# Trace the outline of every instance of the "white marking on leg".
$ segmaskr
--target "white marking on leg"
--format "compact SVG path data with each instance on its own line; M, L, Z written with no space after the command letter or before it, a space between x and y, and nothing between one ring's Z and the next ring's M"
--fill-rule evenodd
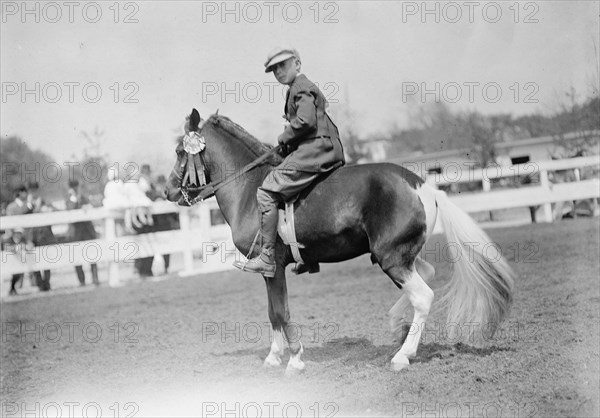
M273 337L271 346L271 350L269 354L266 358L264 362L264 366L271 367L279 367L282 363L281 357L283 356L285 348L284 345L284 339L283 332L280 328L279 330L273 330Z
M286 375L291 376L289 375L294 375L304 371L305 367L305 363L301 360L301 356L303 353L303 347L300 341L300 348L296 354L291 354L286 370Z
M392 369L399 370L406 368L409 364L409 358L415 357L419 343L422 330L427 319L434 295L431 289L419 275L413 267L413 271L409 277L403 285L403 289L406 293L415 311L411 329L402 347L392 360Z

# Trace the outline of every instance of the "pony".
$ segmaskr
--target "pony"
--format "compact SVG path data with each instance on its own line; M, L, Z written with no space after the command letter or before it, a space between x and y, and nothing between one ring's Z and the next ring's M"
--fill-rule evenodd
M418 255L432 234L439 215L448 242L457 243L462 256L456 258L453 274L440 301L448 312L448 322L492 325L492 335L495 328L507 315L512 301L514 274L504 258L488 258L481 250L491 240L472 218L450 201L444 192L438 191L409 169L390 163L376 163L344 166L319 178L297 198L294 204L296 238L303 247L299 252L307 265L345 261L367 253L403 293L390 311L390 323L394 331L403 331L401 347L391 360L392 370L406 369L417 352L422 330L432 306L434 293L427 283L435 274L434 267ZM214 195L225 219L231 229L233 241L238 250L249 257L257 255L260 248L255 245L259 224L256 191L273 167L281 163L282 158L226 116L215 114L204 120L196 113L200 121L196 132L203 140L202 158L206 179L198 190L181 186L190 157L181 142L176 147L177 160L167 182L167 199L188 206L202 189L214 185ZM268 300L268 315L273 330L270 351L264 362L265 366L281 366L286 340L290 355L285 374L298 373L306 367L301 358L304 350L296 329L290 321L285 267L294 261L290 248L278 237L276 245L276 272L273 278L265 278ZM406 308L414 308L410 333L402 320ZM239 171L251 163L252 169Z

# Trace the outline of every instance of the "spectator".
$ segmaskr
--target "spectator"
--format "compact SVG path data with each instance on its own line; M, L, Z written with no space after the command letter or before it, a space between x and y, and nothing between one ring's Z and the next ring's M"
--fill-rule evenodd
M152 201L146 194L146 192L150 193L153 189L153 185L146 182L146 177L142 182L144 186L140 186L141 173L136 175L124 182L120 179L116 170L110 169L108 173L108 177L109 181L105 187L104 196L104 206L110 209L125 209L125 229L134 231L139 234L153 232L153 219L151 213L151 207ZM152 276L151 266L153 257L148 257L135 260L135 268L141 277ZM149 167L143 171L149 172ZM147 191L142 190L143 187Z
M154 231L156 232L173 230L180 228L179 219L179 215L176 213L169 213L153 215L154 221ZM165 193L167 181L165 175L159 175L156 182L155 193L156 199L154 201L165 200L166 193ZM163 254L164 266L164 274L167 274L170 264L170 254Z
M11 232L11 234L3 236L2 245L2 251L5 251L11 254L23 254L26 250L26 242L24 229L18 228ZM24 273L12 274L11 285L9 292L9 295L17 295L16 289L16 285L20 280L22 286L22 281L24 277Z
M50 212L54 209L44 201L39 194L39 184L36 182L32 182L29 186L29 194L27 198L27 205L32 207L33 213L39 213ZM39 246L52 245L57 243L50 225L32 228L32 241L35 246ZM50 291L50 283L51 271L48 269L42 272L38 271L34 272L34 276L37 284L41 291Z
M138 208L146 208L144 212L138 210L135 217L141 221L140 223L133 222L133 228L138 234L142 234L154 232L154 221L153 217L150 213L150 207L152 203L152 199L155 194L155 187L151 178L151 170L149 164L143 164L140 175L134 177L133 181L126 183L126 186L130 200ZM134 263L135 268L141 278L153 276L152 268L153 256L148 257L137 258Z
M121 179L117 170L112 168L108 170L108 181L105 186L104 193L103 206L109 209L125 210L125 214L124 218L125 224L125 229L131 231L135 229L133 226L140 228L144 225L152 223L152 219L149 213L149 207L152 201L146 197L144 193L139 189L137 179L128 180L125 184Z
M152 180L151 169L149 164L143 164L141 168L141 173L139 178L138 185L139 189L144 192L147 197L153 201L157 199L157 193L156 188Z
M70 224L67 234L68 242L86 241L96 239L97 235L92 221L83 221ZM76 179L69 181L69 189L66 201L66 210L72 210L92 207L91 206L88 199L79 189L79 183ZM82 265L78 265L74 267L81 287L85 285L85 274ZM98 278L98 268L96 263L91 263L92 283L97 286L100 284Z
M6 216L12 216L28 214L33 212L33 206L27 204L28 191L25 185L20 185L15 191L15 200L9 203L6 209ZM32 234L32 230L29 229L25 230L7 230L4 240L7 247L7 249L15 249L24 242L26 243L29 248L33 247ZM24 274L13 274L11 280L11 287L8 295L17 295L15 284L24 278Z

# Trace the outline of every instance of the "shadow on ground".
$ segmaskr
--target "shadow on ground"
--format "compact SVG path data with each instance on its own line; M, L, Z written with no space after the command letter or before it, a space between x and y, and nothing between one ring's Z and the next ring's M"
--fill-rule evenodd
M316 363L328 363L337 361L345 366L362 365L368 363L374 366L387 367L396 353L399 349L399 345L385 345L375 346L369 339L362 337L344 337L331 340L318 347L305 347L304 359ZM454 357L458 355L470 355L478 357L485 357L497 352L508 351L516 351L512 348L494 346L486 347L475 347L460 342L455 344L445 344L433 343L421 344L416 357L410 361L414 363L426 363L434 359L441 359ZM263 360L269 352L269 348L250 348L224 353L212 354L216 357L256 357Z

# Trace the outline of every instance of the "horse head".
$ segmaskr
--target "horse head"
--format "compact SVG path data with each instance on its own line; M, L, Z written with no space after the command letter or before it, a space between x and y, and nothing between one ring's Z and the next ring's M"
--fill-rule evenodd
M166 187L166 196L169 201L177 202L181 205L185 205L189 206L191 201L200 193L201 188L207 184L207 180L205 172L204 158L201 154L205 148L204 138L200 134L204 122L201 118L197 110L193 109L190 115L186 118L185 131L185 135L178 138L178 144L175 151L177 157L176 162L169 176Z
M176 149L177 160L169 177L166 188L168 200L177 202L181 205L189 206L205 187L208 177L214 177L214 180L223 180L233 175L243 167L269 151L272 147L259 141L241 127L226 117L215 114L204 121L194 108L185 125L185 135L181 137ZM248 193L253 194L268 170L268 166L277 165L283 160L278 154L270 154L268 160L264 161L259 168L237 180L234 184L239 188L233 194ZM249 188L255 188L253 193Z

